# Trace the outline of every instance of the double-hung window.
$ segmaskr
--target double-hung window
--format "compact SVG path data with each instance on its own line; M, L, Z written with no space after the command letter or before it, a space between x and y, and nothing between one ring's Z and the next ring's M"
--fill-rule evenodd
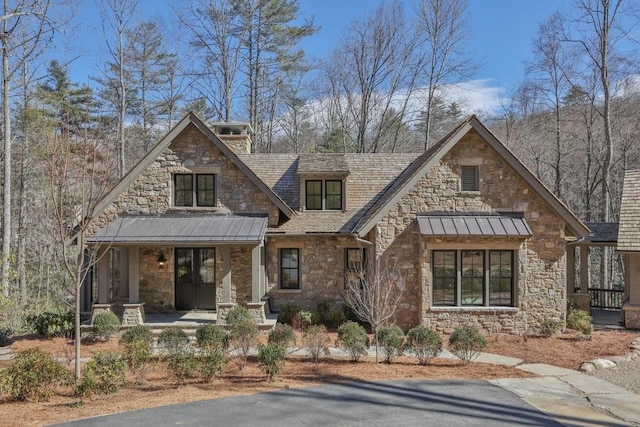
M351 284L360 284L364 277L365 271L364 271L366 259L365 248L346 248L345 251L345 289Z
M300 274L299 253L299 249L295 248L282 248L280 251L280 289L300 289Z
M514 250L433 250L432 255L432 305L437 306L514 306Z
M174 174L174 206L185 207L215 207L216 202L215 181L215 174Z
M305 180L305 210L343 210L343 180Z

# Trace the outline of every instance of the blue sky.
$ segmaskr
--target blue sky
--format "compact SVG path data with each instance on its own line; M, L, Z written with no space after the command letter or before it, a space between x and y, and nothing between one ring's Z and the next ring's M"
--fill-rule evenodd
M514 89L524 76L525 62L531 59L531 41L541 23L560 7L569 7L571 0L469 0L469 14L472 38L470 46L481 65L470 82L459 86L452 96L466 101L469 111L496 110L500 97L508 96L509 90ZM357 17L374 9L382 0L300 0L300 14L305 17L315 16L315 23L321 27L320 31L303 42L303 47L309 56L318 58L326 55L337 43L344 29ZM90 83L87 75L97 75L97 65L104 51L104 42L95 0L86 2L75 22L79 25L77 43L82 45L81 57L75 60L71 68L71 76L74 81ZM140 15L146 18L160 17L169 22L172 15L171 0L139 0ZM77 55L68 52L69 57Z

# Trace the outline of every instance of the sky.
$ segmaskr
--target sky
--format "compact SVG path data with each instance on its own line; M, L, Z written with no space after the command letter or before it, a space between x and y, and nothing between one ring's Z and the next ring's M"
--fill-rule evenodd
M531 42L542 22L558 9L569 7L572 0L469 0L469 19L471 27L470 49L481 65L470 80L450 88L450 96L467 107L465 112L480 113L484 112L491 113L498 109L511 90L515 89L524 76L525 63L531 60ZM312 16L320 29L317 33L303 41L302 47L311 58L320 58L328 54L337 43L342 33L355 18L372 10L383 0L300 0L300 15L307 18ZM85 2L74 22L78 25L78 36L74 42L81 47L79 54L74 51L65 53L75 58L70 67L72 81L91 83L89 76L99 74L97 65L104 55L104 45L99 14L95 0ZM139 14L145 18L160 18L169 23L173 14L172 3L180 4L180 0L139 0Z

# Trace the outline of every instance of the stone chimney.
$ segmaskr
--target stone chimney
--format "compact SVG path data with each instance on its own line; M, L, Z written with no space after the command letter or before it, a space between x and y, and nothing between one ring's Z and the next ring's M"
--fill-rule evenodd
M251 136L252 130L250 124L246 122L216 122L212 124L213 130L217 137L231 149L236 155L247 154L251 154L252 141Z

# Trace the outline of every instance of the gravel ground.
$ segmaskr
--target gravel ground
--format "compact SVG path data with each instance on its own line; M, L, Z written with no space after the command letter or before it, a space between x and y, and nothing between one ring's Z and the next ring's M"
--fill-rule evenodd
M610 382L636 394L640 394L640 357L632 361L619 363L616 367L612 368L596 370L592 373L596 377Z

